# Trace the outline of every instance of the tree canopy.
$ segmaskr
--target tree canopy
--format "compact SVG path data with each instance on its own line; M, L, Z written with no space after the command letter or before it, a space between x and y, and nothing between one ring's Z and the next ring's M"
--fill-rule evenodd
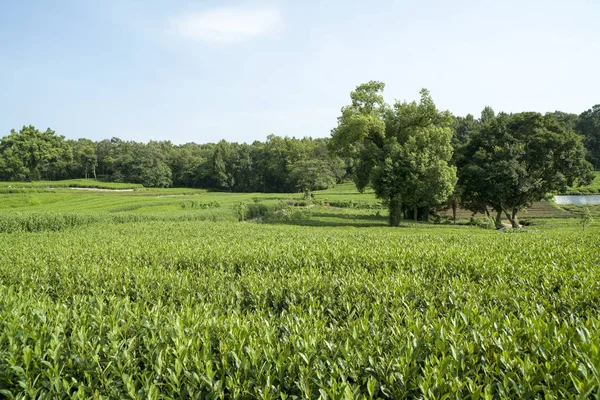
M396 102L392 108L384 102L382 94L384 87L384 83L372 81L357 87L350 95L352 103L342 109L342 113L338 120L338 125L332 132L331 146L334 149L353 153L357 160L356 184L361 190L368 184L372 185L377 195L388 207L390 225L399 225L403 211L412 210L415 220L419 215L419 209L429 210L445 202L453 190L456 179L456 169L448 164L452 154L452 118L449 113L438 111L428 91L423 88L420 102Z
M43 133L32 126L26 126L18 132L14 131L0 140L0 179L10 181L45 179L49 180L92 177L111 181L140 183L148 187L197 187L240 192L286 192L323 189L345 180L348 174L346 163L335 153L329 151L326 139L299 139L270 135L265 142L255 142L251 144L222 141L215 144L201 144L191 143L175 145L168 141L151 141L143 143L112 138L96 142L88 139L68 140L49 129Z
M65 164L73 159L71 147L65 145L64 136L57 136L54 131L48 129L43 132L38 130L33 126L25 126L18 132L12 129L9 135L3 138L0 142L0 177L5 180L26 180L53 179L60 178L65 170Z
M551 115L543 116L533 111L515 114L501 114L484 122L465 147L459 163L459 183L462 189L462 204L474 211L487 210L490 206L497 214L496 220L499 226L503 212L514 227L518 227L517 215L520 210L543 198L549 193L560 190L578 180L582 182L588 180L591 166L585 159L585 151L581 137L573 132L569 125L558 121Z
M584 141L587 151L587 158L593 165L596 170L600 170L600 104L598 104L581 114L575 123L575 129L584 137Z

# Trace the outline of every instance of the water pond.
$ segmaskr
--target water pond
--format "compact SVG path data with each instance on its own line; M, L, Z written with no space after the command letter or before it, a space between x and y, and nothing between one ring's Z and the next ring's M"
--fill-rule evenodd
M556 204L563 205L600 205L600 195L562 195L560 196L554 196L554 201L555 199Z

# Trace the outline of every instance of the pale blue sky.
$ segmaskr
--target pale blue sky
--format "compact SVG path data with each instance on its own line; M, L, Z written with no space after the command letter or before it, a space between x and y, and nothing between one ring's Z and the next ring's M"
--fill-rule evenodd
M128 140L170 140L175 143L264 140L268 134L325 137L335 125L340 108L349 102L349 92L360 83L374 79L386 82L386 99L414 100L423 86L429 89L437 105L458 115L478 114L486 104L498 111L562 111L579 113L600 102L600 0L418 1L276 1L58 0L0 0L0 137L27 124L43 129L49 127L68 138L87 137L96 140L115 136Z

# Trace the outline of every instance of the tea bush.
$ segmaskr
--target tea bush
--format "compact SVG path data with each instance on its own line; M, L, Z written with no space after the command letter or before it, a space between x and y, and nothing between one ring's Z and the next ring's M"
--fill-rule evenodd
M141 219L127 224L106 220L58 231L0 233L0 395L9 398L365 398L586 398L600 395L600 233L590 228L586 232L550 230L508 235L492 230L442 226L410 229L319 227Z

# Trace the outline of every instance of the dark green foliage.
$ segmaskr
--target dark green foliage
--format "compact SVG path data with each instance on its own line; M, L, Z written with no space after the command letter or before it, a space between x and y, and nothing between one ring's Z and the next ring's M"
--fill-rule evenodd
M584 137L584 141L587 151L587 158L594 166L595 170L600 170L600 104L598 104L581 114L575 126L576 131Z
M587 195L600 194L600 171L595 171L593 175L593 179L587 184L580 184L578 181L576 186L571 186L567 187L565 191L561 191L561 194L576 195Z
M583 184L591 178L590 174L591 166L584 160L585 150L580 137L571 130L569 126L559 122L552 116L543 116L537 113L529 112L509 115L502 113L483 125L462 150L463 154L459 164L459 184L462 189L462 204L473 211L487 210L489 206L496 212L499 227L501 214L504 213L514 227L518 227L517 215L520 210L544 198L550 193L562 190L577 180Z
M71 146L73 153L73 162L70 166L70 175L76 175L81 171L83 171L83 177L86 179L92 177L96 180L96 169L98 165L98 158L97 154L96 143L88 139L80 139L77 141L70 141L67 143Z
M214 144L199 145L192 143L176 146L167 141L151 141L146 144L114 138L96 143L87 139L71 140L66 141L49 130L43 133L32 127L25 127L19 132L13 132L0 140L0 179L7 181L17 181L45 179L98 178L106 181L135 183L150 187L172 187L209 188L240 192L292 192L298 190L313 190L326 188L346 180L346 164L339 156L328 151L326 139L305 139L283 138L270 135L264 143L256 142L251 145L224 141Z
M60 179L65 177L65 171L68 164L73 158L71 147L66 144L63 136L57 136L54 131L48 129L44 132L39 131L33 126L25 126L18 132L12 130L8 136L3 137L0 141L0 179L10 181L17 181L47 179Z
M290 175L290 179L295 182L296 188L306 193L308 198L313 190L325 189L336 184L336 174L330 169L331 165L326 160L320 159L304 159L296 162L291 166Z

